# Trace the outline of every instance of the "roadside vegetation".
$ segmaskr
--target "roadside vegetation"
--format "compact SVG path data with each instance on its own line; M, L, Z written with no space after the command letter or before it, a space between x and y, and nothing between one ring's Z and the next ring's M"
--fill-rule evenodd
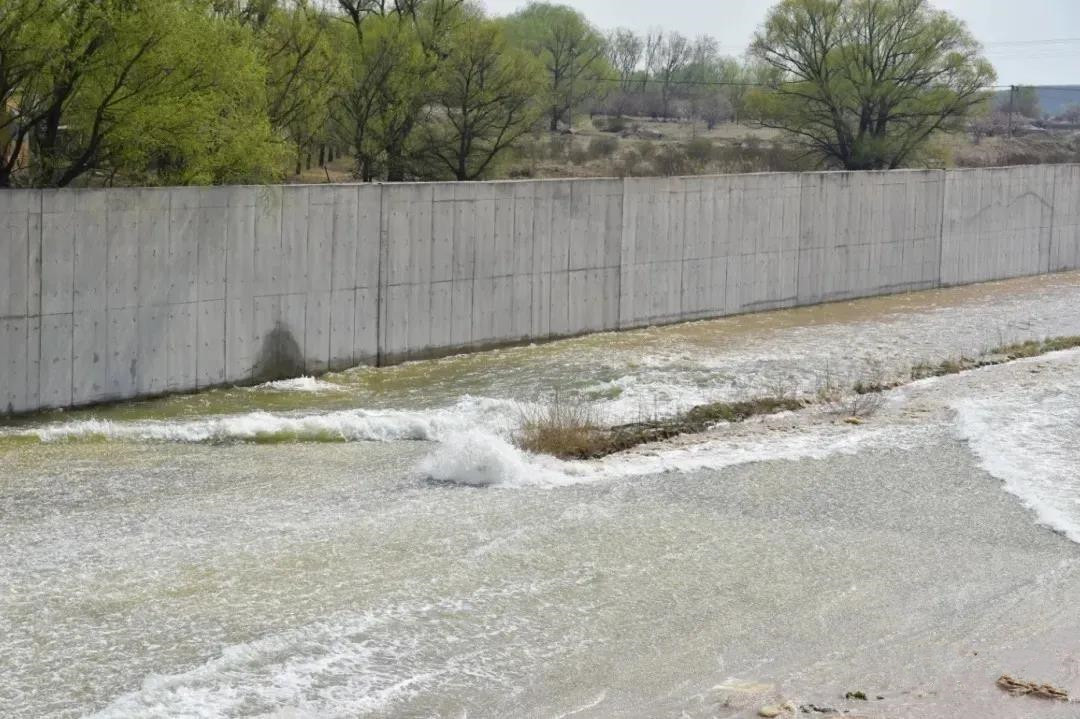
M1057 140L1080 128L1080 105L1039 108L1039 92L1023 87L1003 98L984 91L995 75L962 22L922 0L783 0L772 7L743 60L727 56L708 34L693 40L669 31L601 30L570 6L537 1L506 17L491 16L467 0L6 0L0 4L0 187L37 187L340 181L461 180L520 177L681 175L832 168L865 169L1076 160L1080 146Z
M922 363L912 366L905 375L887 379L878 371L848 387L841 387L825 372L814 395L796 397L780 388L776 394L743 401L707 403L673 415L606 427L600 424L589 406L566 401L557 395L553 401L541 409L524 412L520 428L513 439L519 448L533 453L550 455L563 459L597 459L636 447L682 435L699 433L721 424L741 422L756 417L800 410L812 406L825 406L848 424L861 424L879 410L884 401L882 393L913 381L948 375L1059 351L1080 348L1080 336L1066 336L1037 341L1029 341L992 348L976 357L951 358L935 363Z

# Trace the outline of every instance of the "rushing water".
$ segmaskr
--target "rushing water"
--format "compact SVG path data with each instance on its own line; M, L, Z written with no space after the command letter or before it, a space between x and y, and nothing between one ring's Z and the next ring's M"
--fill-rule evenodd
M1080 275L1068 274L575 339L562 342L88 410L37 415L0 428L0 713L15 716L332 716L714 716L755 709L739 699L789 686L804 692L873 674L881 635L866 627L888 626L890 641L952 666L952 643L983 635L989 618L1018 605L1048 625L1080 626L1068 602L1032 600L1031 585L1080 588L1080 571L1059 537L1029 530L1037 521L1080 543L1080 353L1075 352L914 384L891 393L880 417L861 425L845 424L824 409L757 422L593 462L562 462L522 454L508 441L523 408L552 397L589 402L606 422L660 415L706 401L818 389L871 376L901 375L914 363L979 352L1010 341L1080 333ZM900 679L877 678L885 694L936 680L898 659ZM858 669L835 665L836 653L864 658ZM918 704L892 704L918 716Z

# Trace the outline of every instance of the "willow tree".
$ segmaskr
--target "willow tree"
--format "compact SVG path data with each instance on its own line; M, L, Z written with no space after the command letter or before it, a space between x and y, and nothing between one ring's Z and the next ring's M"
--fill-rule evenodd
M958 129L986 99L985 88L995 80L995 72L962 22L946 12L934 9L927 0L785 0L773 8L751 45L751 56L777 71L780 81L770 90L751 94L752 110L764 125L786 131L831 165L853 170L896 168L906 164L935 132Z
M513 44L526 48L540 59L545 69L549 112L548 117L550 130L557 131L560 122L572 123L572 111L584 100L601 96L609 89L608 82L618 77L608 61L606 40L581 13L567 6L535 2L507 18L507 30Z
M480 179L488 173L499 156L532 128L539 115L534 90L542 80L542 71L537 61L522 50L508 46L499 23L474 16L451 35L448 54L436 72L433 105L437 110L425 125L428 152L440 168L448 171L455 179L463 181Z
M58 18L58 9L42 0L9 0L0 5L0 187L9 187L27 171L26 152L31 133L44 116L46 83L42 73L62 47L63 39L54 27Z
M267 82L268 112L270 123L279 134L287 138L295 155L295 173L300 174L305 153L309 154L316 143L326 142L331 102L343 71L343 60L334 41L335 22L332 16L311 0L285 0L272 8L258 34L268 74Z
M0 186L22 183L43 186L64 186L96 177L96 181L201 183L267 179L279 162L265 112L264 72L248 30L235 23L224 21L210 12L211 6L202 0L16 0L0 4L0 99L5 105L3 137L16 146L30 144L30 164L16 176L6 153L0 171Z
M371 180L381 175L390 181L402 181L415 174L423 145L416 131L423 126L429 113L436 71L448 55L447 40L466 19L462 0L337 0L353 32L348 44L349 60L344 87L339 90L334 120L339 136L348 139L356 155L357 173L362 179Z

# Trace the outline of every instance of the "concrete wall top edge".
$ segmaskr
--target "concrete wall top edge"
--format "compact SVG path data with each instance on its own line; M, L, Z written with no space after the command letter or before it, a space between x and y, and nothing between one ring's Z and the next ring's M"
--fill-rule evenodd
M835 170L796 172L724 173L722 174L640 177L540 178L510 179L470 182L442 181L432 182L385 182L297 183L185 186L145 186L98 188L12 188L0 190L0 196L12 196L19 193L38 193L47 191L81 193L121 193L138 190L154 193L162 193L174 191L217 192L258 189L271 189L283 191L289 188L299 189L326 188L370 188L424 186L444 186L511 185L608 182L633 184L664 179L689 180L704 180L721 178L826 175L863 175L933 173L963 173L1040 168L1080 167L1080 163L1060 163L1054 164L999 166L976 168L951 168L947 169L907 168L891 170L857 171Z
M949 168L943 172L956 174L967 173L1013 171L1024 169L1050 169L1068 167L1080 167L1080 163L1051 163L1047 164L1025 165L1011 165L970 168ZM900 172L903 170L895 170L891 172Z

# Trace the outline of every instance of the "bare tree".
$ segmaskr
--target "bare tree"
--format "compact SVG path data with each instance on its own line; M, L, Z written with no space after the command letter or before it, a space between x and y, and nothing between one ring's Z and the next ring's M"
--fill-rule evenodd
M629 29L617 29L610 34L607 41L608 59L619 75L620 88L624 93L630 90L636 72L640 66L645 47L645 40Z
M660 29L653 29L648 32L645 37L644 64L644 70L642 77L641 90L644 92L650 79L650 73L655 65L657 56L664 39L664 32Z
M662 114L666 118L671 116L670 107L671 91L680 72L686 67L690 60L692 52L692 47L686 37L675 32L666 36L658 45L653 61L653 71L661 87Z

